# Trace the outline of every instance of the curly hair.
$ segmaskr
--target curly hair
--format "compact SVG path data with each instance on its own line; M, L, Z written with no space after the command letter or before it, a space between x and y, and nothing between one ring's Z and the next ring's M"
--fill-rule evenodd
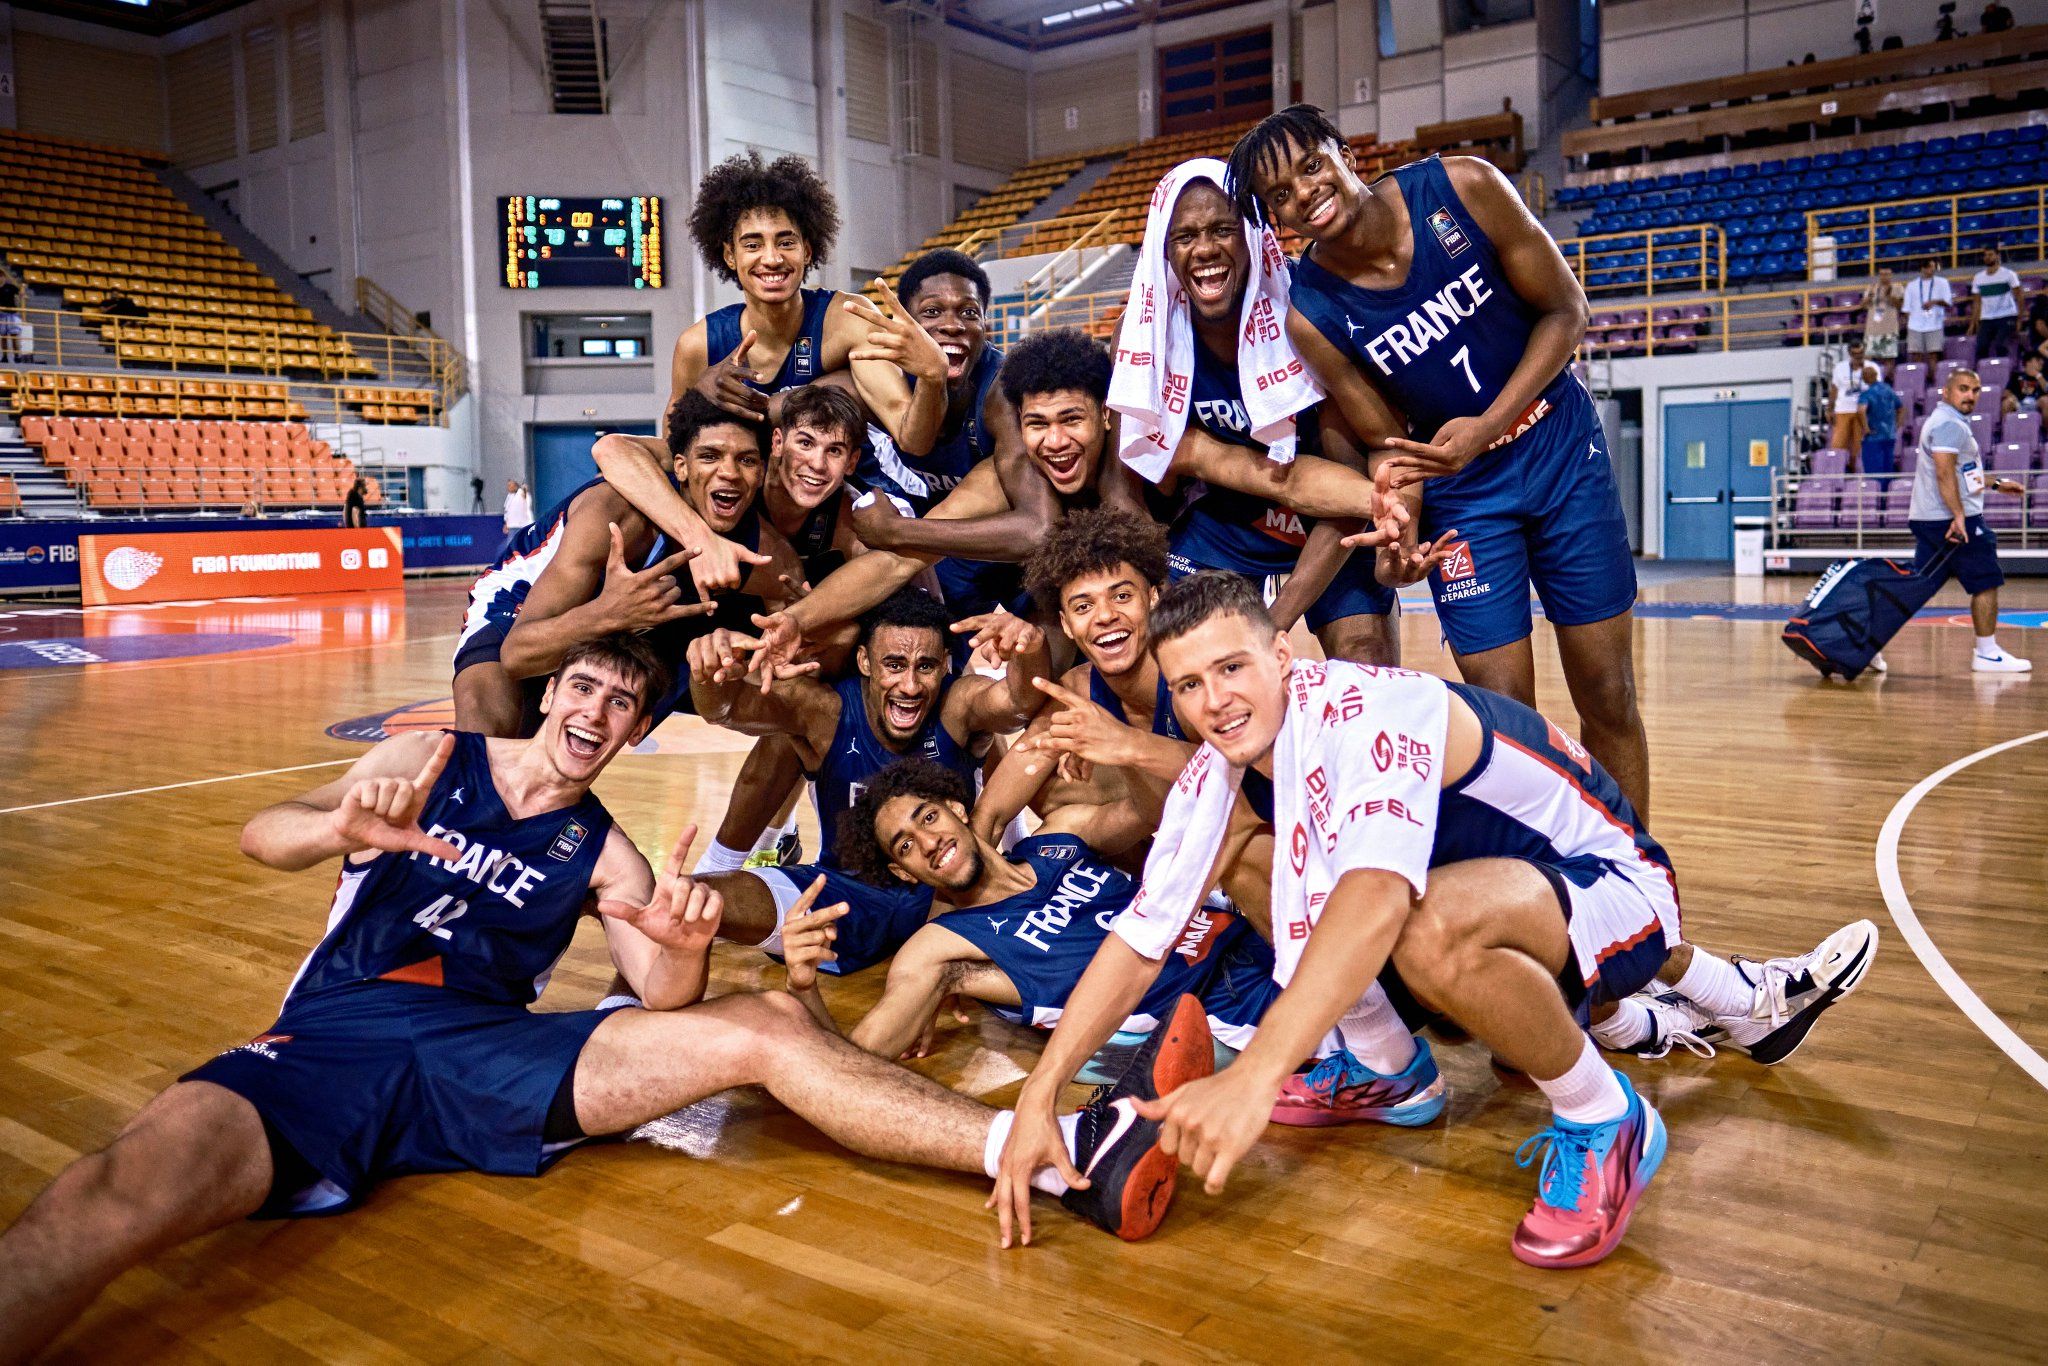
M1166 586L1150 617L1150 641L1155 652L1161 644L1193 631L1214 616L1235 614L1268 633L1278 630L1266 606L1259 583L1245 576L1231 571L1203 570Z
M1056 328L1033 333L1008 351L998 376L1005 396L1013 406L1020 406L1026 397L1070 390L1079 390L1106 403L1113 366L1109 352L1099 343L1076 328Z
M1283 166L1290 149L1311 149L1330 143L1343 147L1346 140L1327 113L1314 105L1296 104L1264 118L1240 138L1231 151L1227 164L1228 188L1240 216L1263 226L1270 220L1254 188L1254 178L1263 168Z
M724 253L746 213L759 209L779 210L787 215L810 250L812 269L828 262L841 222L835 197L818 172L802 156L786 155L765 163L757 150L735 155L713 167L699 184L688 225L704 263L720 278L737 284L737 274L725 261Z
M867 647L878 630L890 626L930 630L938 634L942 652L947 642L947 632L953 618L937 598L922 588L906 584L859 618L857 645Z
M897 284L897 295L907 306L924 283L935 276L950 275L965 279L974 286L981 304L985 309L991 297L992 285L984 269L972 258L954 249L942 248L927 252L916 259L904 272Z
M1034 602L1059 605L1066 585L1083 576L1114 569L1120 563L1133 567L1148 586L1159 587L1167 581L1168 540L1160 524L1121 508L1106 506L1073 512L1057 523L1025 564L1027 588Z
M864 882L883 888L902 884L891 870L891 862L876 832L876 821L885 804L898 797L908 796L927 801L956 802L964 809L971 808L973 798L965 780L953 770L924 758L905 758L877 772L837 824L835 851L841 866Z
M740 417L693 390L685 390L665 414L664 429L665 441L672 455L679 456L687 452L703 429L720 426L734 426L753 435L764 458L769 449L768 434L764 424Z

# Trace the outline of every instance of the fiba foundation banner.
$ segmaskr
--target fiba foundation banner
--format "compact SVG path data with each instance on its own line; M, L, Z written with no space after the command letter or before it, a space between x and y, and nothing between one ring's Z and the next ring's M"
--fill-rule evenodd
M394 526L347 529L246 530L153 534L79 535L78 564L83 602L89 606L237 596L342 593L403 587L403 553L400 533Z

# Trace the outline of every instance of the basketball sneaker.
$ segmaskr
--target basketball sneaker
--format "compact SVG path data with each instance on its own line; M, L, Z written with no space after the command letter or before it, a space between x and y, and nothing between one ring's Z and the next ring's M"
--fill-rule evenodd
M1667 1136L1661 1117L1634 1090L1625 1074L1616 1073L1629 1105L1620 1118L1602 1124L1580 1124L1554 1117L1551 1126L1526 1140L1516 1151L1516 1165L1527 1168L1541 1152L1538 1199L1511 1239L1512 1254L1529 1265L1547 1268L1587 1266L1604 1258L1620 1243L1635 1209L1665 1155Z
M1980 673L2025 673L2031 671L2031 661L2011 655L1999 647L1994 647L1994 653L1987 654L1980 649L1973 652L1972 671Z
M1188 993L1136 1053L1118 1081L1100 1088L1081 1112L1075 1140L1074 1165L1091 1183L1086 1189L1070 1189L1059 1198L1068 1209L1126 1240L1137 1241L1155 1231L1168 1211L1177 1187L1179 1161L1158 1146L1159 1125L1136 1114L1134 1100L1155 1100L1188 1081L1211 1075L1214 1069L1213 1042L1205 1010L1198 998Z
M790 867L802 862L803 847L800 834L793 830L780 836L772 848L758 850L747 857L741 867L748 869L775 867Z
M1802 1044L1821 1013L1857 989L1874 959L1880 933L1870 920L1859 920L1836 931L1809 953L1796 957L1759 961L1736 956L1730 960L1756 993L1748 1016L1720 1016L1701 1034L1705 1041L1732 1045L1763 1065L1775 1065L1790 1057Z
M1371 1121L1406 1127L1420 1126L1435 1120L1445 1108L1447 1093L1427 1041L1417 1037L1415 1056L1402 1072L1392 1075L1378 1074L1343 1048L1288 1078L1271 1113L1271 1122L1292 1126L1315 1127Z
M1640 991L1635 997L1650 1013L1653 1031L1650 1036L1637 1044L1611 1050L1630 1054L1648 1060L1662 1059L1675 1047L1681 1047L1704 1058L1714 1058L1717 1049L1703 1035L1714 1027L1714 1016L1685 998L1672 993L1655 994Z

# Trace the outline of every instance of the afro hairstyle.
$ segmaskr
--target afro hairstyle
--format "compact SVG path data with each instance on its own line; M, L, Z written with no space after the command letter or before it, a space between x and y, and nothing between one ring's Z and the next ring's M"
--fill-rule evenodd
M738 284L737 274L725 261L725 251L749 210L778 209L787 215L809 248L811 268L827 263L841 222L835 196L818 173L802 156L786 155L765 163L757 150L734 155L711 169L699 184L688 226L704 262L719 278Z
M1076 328L1056 328L1033 333L1008 351L998 376L1005 396L1013 406L1021 407L1025 397L1075 389L1088 394L1101 403L1106 403L1113 366L1109 352L1098 342Z

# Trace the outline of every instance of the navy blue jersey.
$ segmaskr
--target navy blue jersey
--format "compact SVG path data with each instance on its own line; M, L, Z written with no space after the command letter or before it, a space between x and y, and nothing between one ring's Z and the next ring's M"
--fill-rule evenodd
M613 820L595 796L587 794L572 807L518 820L508 814L492 779L485 737L458 731L455 750L420 813L419 824L431 836L448 840L464 852L453 865L423 854L383 852L363 864L344 861L325 937L302 966L287 1001L333 987L379 979L436 985L499 1003L525 1005L535 1000L573 936Z
M909 456L899 451L886 433L871 427L856 468L856 479L863 487L893 493L907 501L920 517L944 499L978 463L995 453L995 435L983 422L983 409L1001 366L1004 353L998 348L986 345L966 379L969 400L964 417L958 424L942 432L933 450L925 456Z
M1401 285L1387 290L1364 289L1318 265L1312 248L1296 266L1290 298L1293 308L1305 316L1330 343L1350 358L1406 418L1412 433L1426 440L1451 418L1480 415L1490 406L1522 361L1539 313L1515 293L1491 244L1464 209L1438 157L1431 156L1390 173L1406 202L1414 245L1408 277ZM1561 387L1578 384L1567 367L1551 380L1543 395L1555 407Z
M1165 678L1162 673L1158 680L1150 733L1177 740L1188 740L1173 709L1170 692ZM1274 808L1271 779L1256 770L1247 768L1239 790L1261 820L1272 821ZM1129 719L1122 701L1095 669L1090 666L1088 691L1090 699L1105 709L1118 721L1129 725Z
M797 530L787 538L803 567L806 579L814 587L845 562L845 556L835 548L838 524L850 496L843 490L809 512Z
M1292 573L1313 521L1269 500L1220 486L1200 484L1172 527L1172 549L1200 567L1224 568L1251 576ZM1264 451L1265 447L1254 439L1235 365L1216 356L1197 339L1193 372L1191 422L1223 443ZM1320 450L1313 408L1297 416L1297 429L1303 454L1315 454Z
M1075 835L1061 834L1023 839L1010 851L1011 862L1027 864L1036 876L1034 888L988 905L945 912L932 921L974 944L1011 980L1022 1002L1022 1008L995 1007L998 1013L1017 1022L1049 1027L1056 1023L1068 997L1118 916L1139 889L1137 880L1102 861ZM1168 1015L1181 994L1200 991L1234 938L1251 931L1238 917L1204 907L1198 910L1133 1014L1158 1019Z
M800 333L775 374L765 380L748 380L750 386L767 395L813 383L825 373L823 366L825 325L834 291L818 289L802 289L803 317ZM716 309L705 317L708 362L716 365L734 352L744 336L743 303Z
M829 748L815 771L809 773L821 832L820 865L838 868L837 823L877 773L903 758L922 757L956 771L973 791L979 766L966 749L952 739L940 721L947 695L955 680L946 678L921 730L904 751L889 749L869 726L863 695L863 678L857 672L834 685L841 703L838 723Z

